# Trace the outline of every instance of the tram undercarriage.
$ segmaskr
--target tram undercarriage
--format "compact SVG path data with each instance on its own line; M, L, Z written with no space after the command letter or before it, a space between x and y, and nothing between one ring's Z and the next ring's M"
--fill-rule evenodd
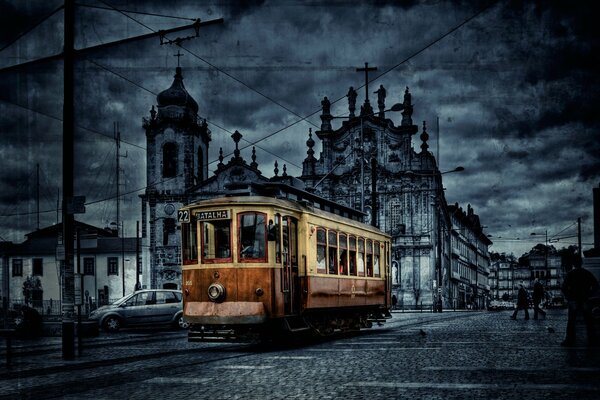
M192 324L189 329L188 336L188 341L193 342L255 342L288 334L304 332L323 337L330 336L337 332L357 331L361 329L371 328L374 323L381 325L392 316L386 308L367 309L344 309L318 310L307 312L301 315L284 317L279 319L273 319L263 324L245 324L211 325Z

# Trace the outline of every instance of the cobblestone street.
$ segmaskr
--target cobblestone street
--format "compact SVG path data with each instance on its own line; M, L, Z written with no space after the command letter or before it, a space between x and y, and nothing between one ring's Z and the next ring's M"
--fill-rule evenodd
M510 311L487 312L398 313L384 326L350 335L341 335L329 340L280 345L251 346L247 345L188 343L184 331L130 331L86 340L83 355L70 362L61 360L60 338L15 343L12 367L0 367L0 398L129 399L167 398L172 399L394 399L403 398L446 399L482 398L491 399L534 399L550 397L554 399L596 399L600 397L600 348L587 348L583 326L578 332L578 347L567 349L559 346L565 332L566 310L549 310L547 320L509 320Z

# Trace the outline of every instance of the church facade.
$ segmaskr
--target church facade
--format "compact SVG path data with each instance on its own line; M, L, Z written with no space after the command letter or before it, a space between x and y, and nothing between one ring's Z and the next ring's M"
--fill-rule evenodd
M356 93L351 86L348 93L348 115L337 129L332 124L336 118L331 115L329 101L326 96L322 102L321 129L315 133L323 147L318 159L314 154L314 139L309 131L307 156L304 161L301 179L305 182L307 189L333 201L364 211L367 220L392 236L392 275L394 298L397 307L410 308L429 308L441 301L448 305L447 283L450 256L449 243L449 222L440 173L433 155L428 149L429 136L424 121L420 135L420 152L413 148L413 138L419 133L419 127L412 122L413 107L410 91L406 88L402 103L394 104L389 111L385 108L385 89L381 85L378 92L378 111L374 111L368 99L368 91L360 111L356 116ZM401 123L397 126L385 114L394 111L402 111Z
M285 167L281 177L275 165L275 176L268 178L259 170L254 149L249 163L240 157L239 144L242 135L236 131L232 136L235 147L232 159L225 161L221 149L217 169L209 176L207 157L211 134L206 122L198 117L198 105L184 88L182 69L177 67L172 86L157 96L157 110L152 106L149 117L142 120L147 140L147 188L142 197L142 237L144 249L148 249L144 258L144 286L155 288L181 288L181 263L179 229L176 212L184 204L225 194L232 185L254 182L277 181L284 178L305 190L340 204L364 212L366 220L392 236L392 291L396 307L428 309L456 305L451 288L452 281L451 217L447 206L440 172L435 158L429 150L429 135L424 121L421 127L412 122L413 107L410 91L406 88L401 102L386 110L386 89L381 85L378 91L377 112L373 109L367 96L356 114L356 91L351 87L348 93L348 114L339 125L329 109L331 105L327 97L323 98L320 131L308 131L307 155L303 162L302 175L296 178L286 177ZM387 113L401 111L401 123L396 126ZM321 153L315 157L315 139L321 141Z

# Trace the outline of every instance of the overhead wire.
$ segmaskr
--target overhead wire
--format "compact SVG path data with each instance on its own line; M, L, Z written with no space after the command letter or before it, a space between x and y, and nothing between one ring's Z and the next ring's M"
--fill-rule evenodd
M287 111L301 118L276 131L271 133L264 137L249 144L248 146L242 148L242 150L269 138L303 121L319 112L320 108L304 117L303 117L268 96L267 96L209 62L191 51L180 45L181 48L193 56L251 90L280 106ZM411 59L437 43L469 22L481 14L497 2L497 0L490 3L475 14L453 28L437 39L431 42L420 50L415 52L394 66L367 82L370 83L378 79ZM112 9L121 13L128 18L154 32L154 30L146 25L120 10L102 0L99 0ZM0 100L4 101L57 120L62 121L62 119L43 113L3 99ZM157 182L150 185L121 194L123 196L141 191L160 182ZM88 202L86 206L114 198L115 196L105 199ZM88 128L80 127L80 128L109 137L108 135L93 130ZM32 213L19 213L8 215L0 215L1 216L15 216L28 215ZM329 103L333 104L345 98L345 95ZM150 91L125 78L124 79L147 91ZM122 142L144 149L143 147L124 141ZM310 121L307 122L319 128L318 126ZM48 210L42 212L53 212L57 210ZM161 181L165 182L176 177ZM359 89L365 86L364 84L358 87ZM221 129L227 131L226 129L219 127ZM114 74L120 77L120 74ZM99 66L96 62L92 62Z
M29 28L19 34L14 38L11 40L6 44L0 48L0 52L1 52L16 42L21 38L39 26L56 13L64 8L64 4L63 4L47 15L42 18Z

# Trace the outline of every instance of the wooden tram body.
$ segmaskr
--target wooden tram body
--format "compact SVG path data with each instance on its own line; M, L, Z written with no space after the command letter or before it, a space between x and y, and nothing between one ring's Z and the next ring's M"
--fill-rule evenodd
M374 321L380 323L390 316L391 299L390 270L390 237L376 228L302 202L263 196L237 196L206 200L183 207L178 213L182 228L182 285L184 304L184 317L190 324L189 341L226 340L240 340L279 331L311 330L325 336L337 330L359 329L371 326Z

